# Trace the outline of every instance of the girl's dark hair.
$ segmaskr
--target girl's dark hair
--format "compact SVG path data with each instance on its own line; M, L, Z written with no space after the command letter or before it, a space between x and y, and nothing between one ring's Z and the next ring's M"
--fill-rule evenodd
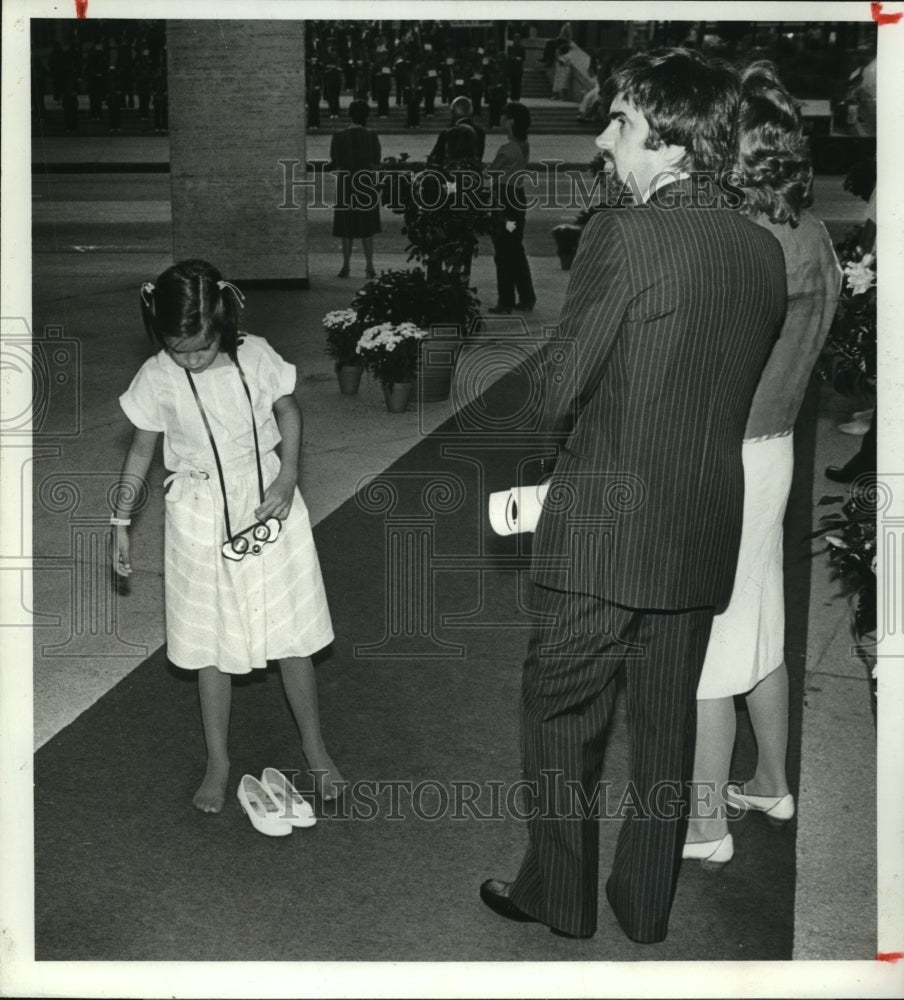
M520 140L527 140L531 119L530 112L527 107L518 102L508 102L501 113L512 121L512 129L514 137Z
M214 266L202 260L194 259L180 262L165 270L158 278L155 286L145 285L141 291L141 315L149 337L165 348L168 340L182 341L200 334L207 338L219 333L221 340L221 348L235 361L239 337L238 328L239 303L234 293L227 287L220 288L221 274Z
M801 211L812 203L812 168L807 141L803 135L800 114L789 93L779 80L775 66L767 62L757 62L747 68L742 77L742 96L739 126L738 170L746 197L745 210L751 214L763 213L775 224L789 223L792 227L798 225Z
M684 147L686 152L679 167L693 171L726 171L734 165L736 145L736 126L740 93L738 74L731 67L715 60L708 60L695 51L679 48L636 53L614 72L611 87L616 95L622 95L642 113L649 126L646 148L658 149L662 143Z
M355 99L351 101L348 111L349 116L354 124L361 125L365 124L369 116L370 109L367 101L360 99Z

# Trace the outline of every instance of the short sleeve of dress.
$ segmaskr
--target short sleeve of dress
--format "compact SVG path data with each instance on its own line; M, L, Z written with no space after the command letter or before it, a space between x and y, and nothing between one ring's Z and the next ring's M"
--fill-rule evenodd
M156 359L151 359L142 366L125 393L119 397L120 404L127 417L134 426L140 429L155 432L165 432L165 421L159 405L161 396L159 386L155 386L154 374Z
M296 383L296 367L285 361L263 338L246 335L245 342L251 350L257 385L265 394L271 404L283 396L291 395L294 391Z

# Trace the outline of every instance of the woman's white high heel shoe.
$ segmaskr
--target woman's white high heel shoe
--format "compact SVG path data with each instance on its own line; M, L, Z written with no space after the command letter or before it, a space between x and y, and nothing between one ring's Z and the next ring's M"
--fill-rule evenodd
M237 792L239 802L255 828L264 835L274 837L290 835L293 828L288 821L282 818L282 811L279 804L261 783L254 776L246 774L240 781Z
M730 786L729 792L731 799L736 801L746 809L763 813L766 820L772 825L778 827L786 825L795 815L795 802L791 793L776 797L749 795L743 794L738 786Z
M727 832L720 840L695 843L685 843L682 853L682 859L698 860L703 869L715 871L724 867L733 859L733 836Z
M281 771L268 766L263 772L261 779L262 784L277 802L280 808L280 816L294 827L310 827L316 824L316 817L313 809Z

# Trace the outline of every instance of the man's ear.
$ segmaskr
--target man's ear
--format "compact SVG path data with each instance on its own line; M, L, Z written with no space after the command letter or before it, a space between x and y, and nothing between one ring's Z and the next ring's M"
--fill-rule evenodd
M665 164L667 169L678 169L680 165L684 162L686 155L686 148L682 145L665 145L664 150Z

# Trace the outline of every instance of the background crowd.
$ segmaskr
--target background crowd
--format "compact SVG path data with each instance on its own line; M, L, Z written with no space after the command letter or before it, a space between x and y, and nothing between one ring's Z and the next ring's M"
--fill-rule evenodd
M502 109L507 100L519 101L526 53L520 33L514 30L508 43L498 32L472 40L471 33L439 21L408 22L308 21L306 61L309 128L318 128L321 103L325 103L330 118L340 115L339 98L343 91L351 92L356 99L375 101L378 118L388 118L390 104L407 109L407 126L417 127L421 117L433 118L437 104L449 105L456 97L465 96L471 100L476 116L487 106L490 126L499 126Z
M123 109L137 109L141 120L153 120L154 131L163 132L168 128L168 108L165 21L119 20L106 19L90 21L75 21L65 42L55 38L46 57L38 49L32 48L32 100L35 116L43 118L48 96L61 107L64 113L64 131L72 135L78 131L79 95L87 94L91 119L100 121L106 108L110 133L120 132Z

